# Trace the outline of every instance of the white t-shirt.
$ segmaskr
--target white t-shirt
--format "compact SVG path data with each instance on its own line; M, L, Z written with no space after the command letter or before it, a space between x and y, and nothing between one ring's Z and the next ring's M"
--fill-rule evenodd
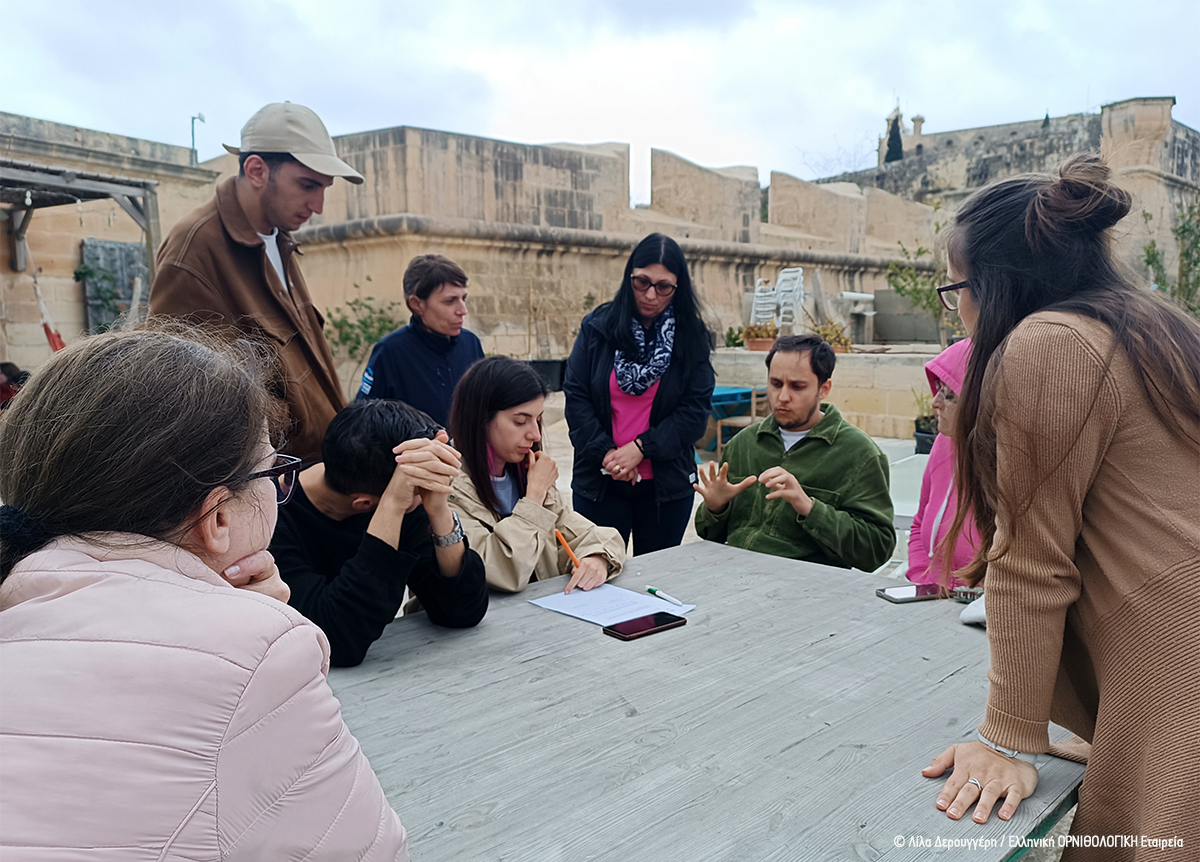
M811 429L803 431L792 432L781 428L779 429L783 442L785 452L790 450L793 446L805 437Z
M511 514L519 498L518 489L511 476L506 471L501 477L491 477L501 513L505 515Z
M273 266L286 290L290 291L290 285L285 274L281 257L278 246L278 228L274 228L270 234L257 234L263 239L267 256Z

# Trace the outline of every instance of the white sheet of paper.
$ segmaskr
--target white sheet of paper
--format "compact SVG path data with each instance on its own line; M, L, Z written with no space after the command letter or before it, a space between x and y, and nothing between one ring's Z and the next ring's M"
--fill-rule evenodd
M651 595L637 592L606 583L589 591L575 589L569 594L558 592L540 599L530 600L531 604L602 626L606 626L663 611L680 615L685 614L695 608L694 604L677 605Z

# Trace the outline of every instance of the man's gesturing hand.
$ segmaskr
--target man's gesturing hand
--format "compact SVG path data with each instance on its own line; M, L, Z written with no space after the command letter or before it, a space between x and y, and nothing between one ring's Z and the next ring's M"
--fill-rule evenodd
M766 496L768 500L780 498L790 503L799 515L806 516L810 513L813 507L813 501L802 488L797 478L781 466L776 466L765 471L758 477L758 481L765 485L768 489Z
M718 470L715 462L701 466L697 473L699 482L692 486L703 498L708 509L715 514L722 511L735 496L758 481L758 477L751 475L735 485L728 481L728 463L722 464Z

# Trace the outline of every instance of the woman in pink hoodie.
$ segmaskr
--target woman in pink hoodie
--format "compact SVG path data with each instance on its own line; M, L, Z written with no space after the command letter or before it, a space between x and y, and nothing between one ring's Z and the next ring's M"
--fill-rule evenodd
M224 347L154 330L82 338L48 360L5 412L0 434L0 650L3 696L0 712L0 854L4 859L175 860L408 860L405 833L328 688L329 644L321 631L285 603L287 592L266 549L280 504L290 493L297 460L275 454L268 428L277 403L261 380L265 361L246 341Z
M950 346L925 365L926 376L934 396L933 406L938 418L938 430L924 474L918 509L912 523L908 548L909 567L906 578L915 583L938 583L951 587L961 585L945 568L938 544L947 534L957 512L957 491L954 479L955 451L953 439L955 417L957 412L957 394L961 391L971 348L971 339L965 339ZM971 526L964 530L953 551L952 570L966 565L973 559L978 542L978 533Z

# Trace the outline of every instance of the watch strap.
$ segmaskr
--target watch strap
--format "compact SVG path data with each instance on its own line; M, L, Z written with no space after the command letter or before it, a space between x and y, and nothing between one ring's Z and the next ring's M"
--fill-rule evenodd
M447 547L463 541L465 537L458 514L456 512L452 512L454 527L450 533L444 536L438 536L434 532L431 525L430 532L434 545L438 547Z
M994 743L986 738L978 731L977 736L978 741L1008 758L1019 760L1036 766L1040 758L1040 755L1021 752L1017 750L1005 748Z

